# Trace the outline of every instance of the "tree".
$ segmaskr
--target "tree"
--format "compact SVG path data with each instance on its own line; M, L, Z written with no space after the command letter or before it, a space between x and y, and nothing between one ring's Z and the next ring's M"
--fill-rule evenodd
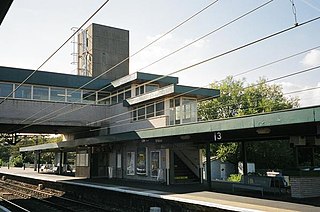
M246 85L245 79L236 80L231 75L221 82L212 82L211 87L220 90L220 96L221 97L200 103L198 107L199 117L203 120L209 120L242 116L286 109L295 108L299 106L299 98L288 98L284 96L281 86L276 84L268 85L266 79L261 78L255 83ZM288 146L286 142L278 142L277 149L272 146L275 142L266 142L262 145L254 142L249 144L247 148L251 152L248 155L248 160L252 159L261 158L261 154L265 154L266 150L269 158L273 157L274 164L267 164L268 168L273 168L273 166L285 166L283 162L279 163L276 161L282 160L274 154L274 151L279 151L284 149ZM235 164L240 160L240 149L238 143L222 143L224 144L212 145L211 152L213 154L219 159L223 161L228 161ZM291 155L290 151L286 156ZM260 160L258 164L263 164ZM293 161L290 157L288 160Z
M0 134L0 160L4 162L9 162L9 158L11 157L11 165L16 166L21 166L22 162L27 163L32 163L34 162L34 158L35 156L33 152L27 152L23 154L23 156L20 154L19 149L20 147L31 146L37 144L51 143L58 142L62 141L62 136L56 137L52 137L45 135L46 136L34 135L20 135L16 136L15 141L16 142L12 142L13 137L10 135L4 134ZM54 158L54 154L50 152L46 152L42 153L42 158L43 162L47 162L50 163L52 162Z
M198 108L199 116L202 120L209 120L222 118L239 117L239 116L255 114L264 112L268 112L286 109L295 108L299 106L299 98L286 98L283 94L281 86L276 84L270 85L266 83L266 79L261 78L255 83L245 86L245 79L235 80L231 75L224 80L220 82L215 82L211 84L211 87L220 90L220 97L218 98L200 103Z

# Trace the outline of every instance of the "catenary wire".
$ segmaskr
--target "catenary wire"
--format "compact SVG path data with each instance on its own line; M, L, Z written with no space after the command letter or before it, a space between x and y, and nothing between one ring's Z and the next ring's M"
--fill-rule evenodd
M256 40L248 43L246 44L230 50L226 52L219 54L191 65L173 72L167 75L162 76L150 81L146 83L141 84L137 87L145 86L143 85L149 84L158 80L166 77L170 75L175 74L180 72L194 67L210 61L218 58L231 53L247 47L252 45L263 41L273 37L289 31L307 24L318 20L320 19L320 17L316 17L316 18L311 19L300 24L295 26L291 27L285 29L269 35ZM100 119L98 122L101 121Z
M0 104L1 104L7 100L14 92L26 82L38 71L50 60L52 59L55 54L59 51L81 30L82 26L83 28L101 9L110 1L108 0L107 0L82 24L79 28L79 29L74 32L68 39L51 54L42 64L29 75L9 94L3 99L1 100Z
M214 33L233 23L250 14L267 5L273 1L274 0L271 0L251 10L240 16L225 24L218 28L203 36L199 38L179 49L173 52L157 61L156 61L149 65L149 66L154 64L179 51L180 51L185 48ZM132 55L134 55L138 53L144 49L157 41L161 38L170 33L189 20L202 12L206 9L213 5L213 4L217 2L217 0L206 7L178 25L167 32L162 36L153 41L145 47L144 47ZM36 122L42 119L50 116L64 109L65 108L71 106L69 105L65 105L64 107L60 108L57 110L50 112L50 113L35 120L32 122ZM29 117L25 119L21 122L19 123L23 123L28 120L35 116L41 112L47 109L52 106L48 106ZM101 75L101 76L107 72L111 70L122 63L123 62L127 60L129 58L127 58L122 61L110 69L109 69ZM73 91L74 92L89 84L98 78L99 76L98 76L82 86L78 89ZM96 92L99 92L109 87L111 85L108 85L100 89ZM85 97L88 98L93 95L95 95L95 93L93 93ZM72 112L75 110L71 109L70 111ZM127 90L122 91L125 93ZM114 95L118 95L120 93L118 93ZM112 97L112 95L108 97L108 98Z
M145 46L140 49L128 57L124 59L110 68L105 71L101 74L84 84L77 89L73 90L73 91L71 94L83 88L99 78L105 74L109 72L120 65L136 55L147 48L155 43L161 39L186 23L209 8L219 1L217 0L212 2L188 18L172 28L168 31L154 40L149 43ZM48 108L52 106L47 106L49 107L46 107L29 117L23 120L21 123L23 123L28 120L37 115L43 111L48 109ZM112 85L108 85L108 86L102 88L98 91L101 91L111 86ZM68 105L64 106L66 107L70 106ZM62 109L64 108L60 108L59 111ZM50 114L45 117L52 115ZM91 96L90 94L87 98ZM14 92L13 90L12 94ZM9 97L11 95L10 93ZM42 119L41 116L40 119Z
M317 20L320 19L320 17L317 17L304 22L296 26L290 27L272 34L256 40L248 43L246 44L230 50L226 52L220 54L201 61L192 65L186 67L178 70L171 73L169 74L174 74L191 68L204 63L231 53L239 50L252 45L260 42L278 35L302 26ZM152 80L146 83L139 85L139 87L143 86L144 84L148 84L168 76L169 75L165 75L153 80ZM103 119L94 122L88 123L90 124L97 123L111 118L110 116L109 118ZM32 125L26 125L24 128L34 125L35 124L30 124ZM59 115L56 116L52 118L55 118L59 116ZM46 121L46 120L43 121L39 123L42 123ZM51 117L50 121L52 119Z
M147 82L148 83L143 83L136 87L140 87L151 83L163 78L183 71L194 67L210 61L229 54L234 52L252 45L268 39L273 37L291 30L304 25L320 19L320 17L318 17L313 19L312 19L302 23L296 26L290 27L272 34L256 40L230 50L225 52L209 58L201 61L199 62L186 67L170 73L170 74L165 75L155 79Z
M157 60L135 72L135 73L155 64L172 55L188 47L193 44L218 31L235 22L241 19L258 10L272 2L274 0L271 0L253 9L234 19L208 33L180 48ZM63 107L46 115L35 120L33 121L36 122L51 115L64 109L65 108L70 106L71 105L67 105ZM109 85L106 86L98 90L97 92L103 91L104 90L111 86ZM174 27L174 28L170 30L166 33L163 35L166 35L173 31L173 29L175 29L178 27ZM156 40L147 45L147 47L159 40L160 39L156 39ZM117 93L109 96L106 98L110 98L116 95L120 95ZM93 93L85 97L87 98L93 95L96 95ZM129 90L124 90L123 93L127 92ZM199 12L195 14L198 14L204 10L202 10ZM210 5L205 8L207 8L213 4L210 4ZM120 62L120 63L116 65L119 65L123 62ZM185 23L187 21L185 21L181 23ZM181 24L177 25L181 27ZM73 109L70 110L73 112ZM142 50L144 49L146 48L142 48ZM23 123L25 120L21 122ZM186 20L190 20L190 17L189 19ZM27 120L30 119L29 117ZM140 51L141 50L137 51L140 52Z
M292 73L280 76L281 77L272 78L274 79L266 80L265 82L253 84L245 87L243 88L244 90L249 88L264 84L265 84L276 81L282 79L290 77L301 74L308 72L313 71L320 68L320 66L316 66L311 68L310 68L299 71ZM209 97L209 98L202 100L205 101L216 97ZM88 124L89 125L99 123L97 122L93 122ZM107 120L109 119L105 119L103 121ZM101 129L105 129L103 128L98 128ZM225 104L224 106L226 106ZM99 121L101 121L100 119ZM119 123L119 120L118 121Z

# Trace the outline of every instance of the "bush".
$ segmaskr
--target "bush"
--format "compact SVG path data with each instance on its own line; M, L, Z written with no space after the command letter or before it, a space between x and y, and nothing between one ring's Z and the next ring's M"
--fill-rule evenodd
M13 158L12 158L11 162L12 166L17 167L22 167L23 166L23 162L22 155L19 155L17 156Z
M231 174L227 179L227 181L234 182L240 182L241 180L241 176L243 175L239 174Z

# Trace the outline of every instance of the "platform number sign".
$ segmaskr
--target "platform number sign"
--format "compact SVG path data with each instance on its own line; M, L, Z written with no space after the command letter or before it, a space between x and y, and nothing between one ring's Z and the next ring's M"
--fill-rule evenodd
M222 133L220 132L214 132L214 141L218 141L222 140Z

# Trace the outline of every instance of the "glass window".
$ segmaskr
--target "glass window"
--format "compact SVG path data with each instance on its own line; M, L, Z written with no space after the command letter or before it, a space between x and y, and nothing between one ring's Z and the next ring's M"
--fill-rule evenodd
M118 103L117 98L117 93L112 93L111 96L111 104L117 104Z
M145 89L144 85L140 86L141 85L137 85L136 88L136 96L141 95L145 93L145 90L144 87Z
M160 151L151 151L151 177L158 177L159 170L160 168Z
M132 114L133 120L134 121L138 120L137 119L137 108L133 108Z
M19 87L15 92L15 98L30 99L31 99L31 86L29 85L23 85ZM16 84L16 87L18 87L18 84Z
M50 100L53 101L62 101L62 102L66 101L65 98L66 97L65 93L65 89L61 88L51 88L50 91Z
M125 89L125 99L131 98L131 88L129 87Z
M146 119L145 118L145 107L144 106L138 109L138 120Z
M83 95L82 100L83 103L94 104L96 101L96 92L92 91L83 91Z
M68 89L67 90L67 100L68 102L81 103L81 92L80 90Z
M150 104L152 105L148 105L146 109L147 111L147 115L146 113L147 118L155 117L154 116L154 104Z
M127 152L127 161L126 174L129 175L134 175L135 173L135 152Z
M139 92L140 96L142 94L144 94L145 90L144 91L144 86L140 86L140 94Z
M118 92L118 101L116 101L120 103L123 102L124 98L124 90L122 90Z
M101 90L98 94L98 104L103 104L110 105L110 93L108 92L101 92Z
M5 83L0 83L0 97L7 97L13 90L13 84ZM12 93L11 95L8 97L12 97Z
M164 102L163 101L161 102L156 103L156 116L159 116L164 115Z
M49 88L47 87L33 86L33 99L38 100L49 100Z
M158 85L154 84L149 84L145 85L146 94L148 92L149 92L153 91L157 89L158 89Z
M181 116L182 114L182 123L195 122L196 122L197 118L197 113L196 115L197 109L197 101L195 99L191 99L183 98L182 101Z

